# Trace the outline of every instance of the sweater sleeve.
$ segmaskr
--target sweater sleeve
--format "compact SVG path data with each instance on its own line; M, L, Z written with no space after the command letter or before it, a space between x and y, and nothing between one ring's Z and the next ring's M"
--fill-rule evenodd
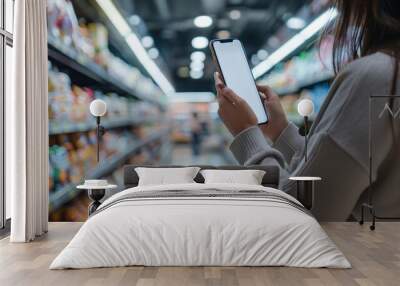
M280 189L294 196L296 193L296 183L287 179L290 176L319 176L324 180L317 183L314 201L313 213L319 220L337 220L342 221L346 220L351 213L361 193L368 186L368 174L364 168L332 138L330 134L323 132L314 135L310 138L309 149L309 158L307 162L304 161L303 156L299 155L302 151L293 151L292 163L293 169L285 163L284 155L274 148L270 146L258 127L251 127L238 134L231 145L231 150L240 163L246 165L277 165L280 169Z
M304 149L305 143L304 138L299 134L298 126L297 128L291 121L274 143L272 147L281 152L285 159L288 165L288 170L292 170L296 167L294 163L299 161L297 160L304 155Z
M239 163L243 165L274 165L280 167L280 181L282 182L288 175L285 166L286 166L284 157L281 152L271 147L261 131L258 126L254 126L244 130L236 136L230 146L231 151Z
M309 136L308 161L305 162L302 153L304 148L295 126L289 125L279 138L273 147L269 145L258 126L250 128L237 135L231 146L231 150L242 164L278 165L281 170L281 183L280 188L284 191L294 195L296 190L295 182L288 180L288 176L320 176L323 180L317 183L313 213L319 220L346 220L352 213L361 195L367 188L369 183L368 156L368 132L369 94L385 94L388 80L382 76L386 73L364 66L356 65L350 65L334 82L327 98L328 100L313 126ZM372 175L375 181L378 168L383 160L387 157L392 145L388 121L381 120L371 127L380 141L378 157ZM378 73L382 73L381 77Z
M270 158L272 163L276 163L283 167L284 165L284 158L282 154L276 150L271 148L260 129L256 126L253 126L244 130L236 136L231 144L230 148L232 152L240 164L247 165L252 165L261 163L261 161L265 162L266 159Z
M251 127L243 131L236 136L233 141L230 149L240 164L249 165L262 163L277 164L281 167L286 169L289 171L294 169L304 153L304 137L298 134L298 129L291 121L271 147L269 143L265 138L261 130L256 126Z

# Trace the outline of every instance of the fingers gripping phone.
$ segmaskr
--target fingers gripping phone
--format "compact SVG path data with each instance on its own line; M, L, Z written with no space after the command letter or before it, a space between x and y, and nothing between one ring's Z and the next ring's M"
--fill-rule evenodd
M254 78L251 71L242 45L240 41L236 39L222 39L220 40L212 40L210 43L210 47L214 62L217 66L217 69L221 75L225 85L231 89L239 96L247 102L256 115L259 124L263 124L268 122L268 115L257 89Z

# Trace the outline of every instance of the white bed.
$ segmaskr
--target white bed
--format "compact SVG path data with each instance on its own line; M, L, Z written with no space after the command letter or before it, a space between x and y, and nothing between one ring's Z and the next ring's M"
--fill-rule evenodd
M193 183L159 186L147 186L130 188L106 200L97 211L81 228L73 239L51 264L50 269L108 267L135 265L158 266L278 266L350 268L350 264L341 252L330 239L315 219L292 197L276 189L262 186L230 184L203 184ZM195 193L200 196L191 196ZM167 193L173 195L163 196Z

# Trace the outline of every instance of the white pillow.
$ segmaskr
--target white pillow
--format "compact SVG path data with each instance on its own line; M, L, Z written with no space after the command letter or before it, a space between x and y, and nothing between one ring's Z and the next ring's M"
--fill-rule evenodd
M261 170L219 170L207 169L200 172L204 178L206 183L231 183L240 184L257 185L261 185L264 176L266 172Z
M134 169L137 173L139 178L138 186L159 185L170 184L174 184L195 183L194 179L201 168L197 167L192 167L170 168L154 168L138 167Z

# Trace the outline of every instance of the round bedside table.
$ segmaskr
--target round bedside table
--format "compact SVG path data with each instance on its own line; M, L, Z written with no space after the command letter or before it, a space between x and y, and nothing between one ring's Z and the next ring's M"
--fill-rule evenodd
M317 181L321 181L322 179L321 177L303 176L299 176L297 177L289 177L289 180L296 181L297 185L297 199L309 210L311 210L313 206L314 198L314 192L315 182Z
M86 180L84 184L82 185L77 186L77 189L82 189L87 190L89 198L93 201L92 202L88 208L88 212L89 216L97 210L97 209L101 204L100 200L103 198L107 189L113 189L117 188L117 186L108 184L106 180Z

